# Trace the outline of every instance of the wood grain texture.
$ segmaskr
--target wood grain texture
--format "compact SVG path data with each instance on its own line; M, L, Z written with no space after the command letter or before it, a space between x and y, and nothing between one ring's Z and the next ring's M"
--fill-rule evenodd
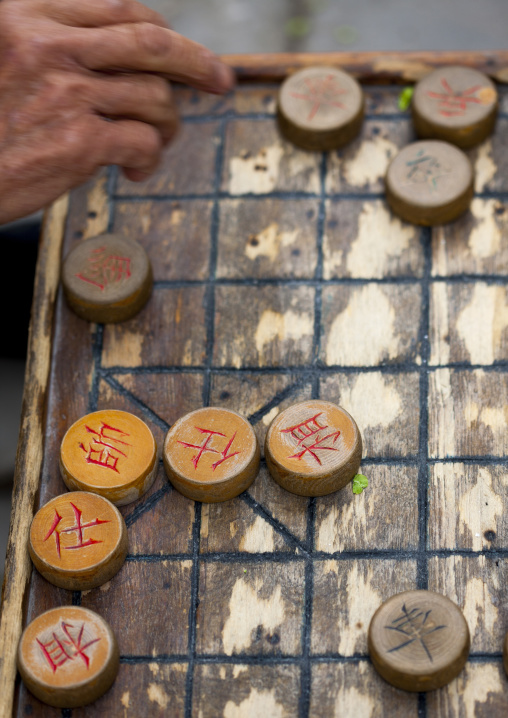
M396 219L384 202L382 178L391 155L413 138L409 113L398 110L398 86L364 85L368 118L358 139L339 152L318 155L302 152L280 138L275 125L277 85L246 82L223 99L175 87L184 129L148 185L127 184L112 167L71 193L65 229L65 251L81 239L112 230L138 236L156 269L153 298L137 318L116 327L93 326L74 316L58 293L39 490L34 500L35 509L66 490L57 468L59 445L69 425L88 412L109 408L133 412L147 423L159 444L177 418L206 404L231 409L247 417L262 447L270 421L292 403L319 397L343 406L361 426L366 454L362 468L370 484L360 496L349 489L316 500L290 494L271 480L264 461L250 490L223 504L198 505L172 489L160 461L155 482L141 499L120 509L128 527L130 552L121 570L104 586L79 594L55 588L34 571L25 592L16 582L15 612L26 624L43 609L80 602L103 615L118 635L122 660L115 686L91 707L73 710L73 717L214 714L227 718L247 712L332 718L336 714L454 718L501 718L507 712L501 650L507 622L502 591L506 581L504 501L506 354L503 289L507 273L505 196L508 161L505 138L508 92L499 85L500 115L495 134L469 154L475 168L477 193L468 214L444 228L418 229ZM377 608L394 592L426 587L449 595L464 611L473 639L471 659L458 679L422 700L391 687L379 678L367 660L366 625ZM14 689L16 718L61 715L39 702L17 681L0 695L0 716ZM43 300L36 306L46 322L47 308ZM477 67L484 68L489 56L476 56ZM362 316L362 332L348 315Z
M2 589L2 608L0 628L0 715L9 716L12 707L15 673L15 654L22 627L22 602L30 576L31 566L25 541L20 541L19 536L27 536L34 510L35 497L38 487L43 456L44 408L47 397L50 366L52 329L55 301L59 278L59 259L69 199L65 196L52 206L45 219L42 243L39 255L34 290L32 322L29 335L27 364L25 374L26 386L23 401L19 446L16 461L13 509L9 534L4 582Z

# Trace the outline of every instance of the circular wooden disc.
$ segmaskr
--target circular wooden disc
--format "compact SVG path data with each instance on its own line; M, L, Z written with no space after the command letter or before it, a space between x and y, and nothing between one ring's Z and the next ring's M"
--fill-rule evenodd
M127 412L116 410L103 410L86 415L74 423L68 430L63 438L60 450L60 469L64 482L70 490L88 491L99 494L118 506L127 504L140 498L152 485L157 471L157 446L151 430L141 419Z
M236 412L219 408L208 407L191 412L178 420L172 427L166 437L163 454L165 467L171 482L175 488L187 497L197 501L208 502L217 502L230 499L240 494L248 488L258 473L260 454L257 438L249 422Z
M449 683L462 669L468 657L470 637L466 620L457 606L445 596L426 590L415 590L394 595L378 608L370 623L368 637L369 652L374 667L386 681L399 688L410 691L426 691L436 689Z
M445 142L434 140L424 140L407 145L392 160L387 171L385 181L387 199L393 211L404 219L415 224L434 225L452 221L468 209L474 193L474 175L471 163L466 155L456 147Z
M17 659L19 672L28 689L43 702L56 707L69 708L87 705L102 696L114 682L119 669L119 651L115 637L110 627L101 617L91 610L75 606L65 606L46 611L31 622L24 631L19 642Z
M111 234L106 234L79 242L64 259L62 270L62 280L65 296L71 308L81 317L87 320L102 323L111 323L123 321L135 315L146 303L151 293L153 281L150 261L143 247L134 240Z
M414 126L419 137L445 140L465 149L476 146L492 133L496 120L498 105L498 97L495 85L487 76L477 70L458 66L450 66L437 69L425 77L416 85L412 100L412 109Z
M126 557L128 545L127 531L124 520L117 508L101 496L85 492L71 492L56 497L43 506L36 514L31 525L29 541L29 552L35 566L44 578L55 585L70 590L86 590L102 585L112 578L120 569Z
M307 150L330 150L338 148L350 141L360 132L364 111L364 98L362 90L357 81L347 73L331 67L312 67L297 72L286 79L280 89L278 101L278 122L282 134L295 144Z
M319 496L328 494L344 487L358 471L360 465L362 452L362 442L360 433L354 420L344 409L330 402L319 400L308 400L292 406L280 413L272 422L267 433L265 443L265 456L269 470L273 478L284 488L293 493L305 496Z

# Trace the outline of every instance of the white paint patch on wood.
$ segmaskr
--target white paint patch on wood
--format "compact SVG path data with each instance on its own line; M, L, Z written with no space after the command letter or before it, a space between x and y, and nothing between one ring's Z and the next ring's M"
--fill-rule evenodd
M160 670L159 664L155 662L153 662L148 664L149 669L151 672L153 676L157 676L159 674Z
M334 718L344 718L348 717L355 718L373 718L376 707L374 697L368 694L362 693L354 686L346 687L343 682L339 688L335 702L334 711ZM360 663L358 667L359 672L362 672L363 665Z
M471 643L474 644L476 632L488 635L493 635L498 619L498 609L494 604L487 585L482 578L473 577L467 580L465 597L463 609L464 616L468 624L471 636ZM494 588L499 588L497 577L497 572L490 572L489 581ZM479 561L484 569L485 563L485 556L480 556Z
M472 551L479 551L483 550L483 535L486 530L493 530L497 535L497 518L503 515L503 502L492 486L492 477L490 471L482 466L478 471L478 477L476 482L459 500L459 514L462 525L468 530L472 538ZM463 465L453 466L455 476L453 482L453 487L460 487L460 477L463 473L464 469Z
M244 665L235 664L233 667L233 678L237 678L242 674L249 671L248 666Z
M247 528L238 548L242 551L253 553L274 552L274 529L260 516L256 516L255 522Z
M472 201L470 209L476 221L468 239L468 246L473 256L479 259L484 259L493 256L499 249L501 245L502 237L501 231L496 220L495 209L497 204L495 199L484 200L476 198Z
M363 187L381 180L385 174L389 163L392 158L398 151L397 146L389 140L379 135L371 139L364 140L355 155L350 159L344 161L343 168L343 173L346 180L350 185L357 187Z
M449 715L465 718L475 718L479 715L478 708L489 700L489 695L501 694L505 692L505 688L501 681L498 666L490 664L475 664L469 663L465 670L467 674L452 682L446 689L450 698L451 708Z
M323 277L326 279L330 279L336 277L336 270L341 269L344 253L343 249L334 249L331 241L328 235L325 233L323 237L323 255L324 259L323 266Z
M433 228L433 248L432 267L431 272L432 276L445 276L448 270L447 253L447 244L444 226L438 226Z
M228 700L223 713L224 718L285 718L287 713L283 705L277 702L272 692L263 690L259 691L253 687L248 697L238 704Z
M253 586L242 578L238 578L234 585L229 603L229 615L225 622L222 636L223 640L224 652L228 655L247 649L252 643L253 635L259 625L263 626L266 631L272 633L283 624L285 616L284 604L282 598L280 584L276 587L272 594L266 599L259 597L259 592L262 587L262 580L256 578Z
M147 690L149 700L157 705L162 708L166 708L170 699L168 695L165 692L160 684L150 683Z
M447 285L443 282L438 282L431 285L430 320L430 342L431 348L430 365L437 365L448 364L450 359L449 326L449 313L448 290Z
M353 242L347 256L346 265L348 271L352 277L380 278L384 277L393 259L401 256L404 250L408 249L411 241L417 241L415 226L403 223L389 212L382 201L365 202L358 221L358 232L357 237Z
M496 350L500 345L502 334L508 326L508 307L506 303L506 292L504 287L488 285L480 282L474 285L471 301L461 312L456 323L457 330L469 354L471 363L475 364L488 365L492 364L496 358Z
M385 292L376 284L367 284L363 287L353 290L348 306L333 320L326 343L326 364L331 365L354 366L373 366L383 360L395 358L399 351L399 342L395 334L395 311ZM361 325L362 331L357 330Z
M277 144L262 149L257 155L238 156L231 158L229 169L230 174L229 185L229 192L234 195L252 194L265 194L271 192L275 187L278 179L280 162L285 152L281 146Z
M341 390L340 403L355 419L362 431L368 428L383 426L389 426L399 415L402 409L400 396L396 389L389 384L390 378L380 373L373 372L359 375L350 387L344 386Z
M478 148L478 152L474 167L475 173L475 193L482 192L495 175L497 171L497 166L492 157L492 143L490 139L488 139Z
M365 493L355 496L355 500L342 505L333 504L329 506L329 510L326 516L320 523L317 534L316 543L317 550L328 552L343 551L346 547L346 537L347 543L350 546L352 533L356 524L367 526L367 520ZM374 504L371 504L371 510L368 515L372 515Z
M258 323L255 334L255 345L260 357L260 365L264 364L263 354L265 346L277 339L281 341L293 340L297 341L306 336L311 336L313 333L313 317L309 314L299 313L289 309L283 314L269 309L264 311Z
M262 421L265 426L269 426L273 420L278 414L280 411L279 407L273 407L268 413L263 416Z
M449 369L442 368L430 373L429 378L430 397L429 404L433 408L429 415L429 432L433 439L430 449L431 458L439 457L443 458L454 454L455 444L455 427L454 404L451 398L451 377Z
M123 707L127 709L129 709L130 705L130 693L131 692L127 691L122 694L122 695L120 700Z
M367 647L366 630L374 613L383 601L383 597L372 587L373 567L366 562L354 562L347 576L346 595L340 600L347 605L347 622L343 616L341 623L341 628L337 650L342 655L349 656L358 652L365 652Z
M245 254L253 262L258 256L265 256L271 261L277 260L281 247L286 247L292 245L297 239L300 230L284 232L279 232L279 224L273 223L267 227L256 235L257 245L253 245L249 242L246 243Z

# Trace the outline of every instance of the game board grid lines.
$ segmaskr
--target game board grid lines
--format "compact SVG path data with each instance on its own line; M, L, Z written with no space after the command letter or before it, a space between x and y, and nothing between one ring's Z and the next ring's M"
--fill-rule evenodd
M408 371L419 372L419 449L417 455L401 457L364 457L362 464L412 465L418 467L418 516L419 545L416 550L342 551L328 553L314 549L314 535L316 500L309 499L307 511L307 537L304 545L262 505L247 492L240 498L293 542L296 553L249 554L242 552L201 553L200 548L201 505L197 504L192 531L192 554L129 555L127 561L192 561L191 598L189 610L189 649L187 654L160 656L121 656L121 663L179 662L188 664L186 683L185 716L190 718L193 705L193 682L196 665L217 663L264 665L294 663L301 667L300 717L308 715L310 708L311 666L320 663L356 663L369 660L367 655L342 656L334 653L319 655L310 652L313 599L313 574L315 562L332 559L342 561L361 558L379 561L416 559L418 566L418 585L426 588L428 579L427 563L429 558L457 556L472 557L484 556L491 559L508 557L508 549L429 549L427 545L428 513L427 498L430 466L447 462L486 465L508 463L508 457L495 455L428 457L428 377L431 372L445 368L507 373L508 361L499 361L492 365L472 365L464 361L427 367L430 351L429 328L429 294L431 285L438 282L455 283L477 281L498 284L506 283L508 275L471 275L431 276L430 230L421 231L425 254L424 277L342 278L322 280L322 240L325 217L324 199L380 199L382 194L325 194L326 159L323 154L320 167L321 192L317 194L286 192L272 192L265 195L241 195L247 201L273 197L292 199L315 196L320 202L317 243L319 260L314 279L300 280L217 279L215 273L220 199L239 197L220 191L225 133L227 124L231 119L273 119L273 114L240 115L227 111L221 117L221 142L216 154L214 192L206 195L129 196L116 194L117 170L110 170L108 179L109 229L113 227L115 202L213 199L214 206L211 230L211 250L210 273L207 280L183 282L160 281L155 284L155 291L162 287L204 284L207 288L207 352L205 364L196 366L101 367L104 326L97 326L93 345L94 370L89 402L90 412L96 409L101 379L123 394L162 428L168 426L149 406L114 380L114 374L134 374L196 372L204 377L203 399L206 406L209 402L211 377L215 374L286 373L299 377L299 384L310 381L314 398L320 398L320 378L336 372L359 374L378 370L387 374ZM423 288L419 333L421 364L409 362L379 366L325 366L319 362L317 350L321 335L320 291L315 294L312 362L308 365L289 367L241 367L213 366L212 359L214 332L214 295L216 286L232 284L253 286L273 283L278 286L306 284L320 289L329 284L364 284L377 282L394 284L415 283ZM304 610L302 625L302 655L209 655L196 652L196 611L199 601L199 563L263 563L274 562L301 562L305 565ZM152 510L171 489L168 483L127 516L130 526L141 515ZM471 653L468 660L473 663L499 663L502 657L501 653ZM422 718L427 715L425 694L419 694L417 715ZM184 118L184 122L217 121L217 115ZM508 198L508 192L481 192L478 197ZM374 120L403 119L399 114L368 115ZM268 403L274 405L291 394L289 387ZM81 605L81 592L73 592L72 604ZM261 409L249 418L255 423L263 416ZM61 716L68 718L73 712L64 708Z

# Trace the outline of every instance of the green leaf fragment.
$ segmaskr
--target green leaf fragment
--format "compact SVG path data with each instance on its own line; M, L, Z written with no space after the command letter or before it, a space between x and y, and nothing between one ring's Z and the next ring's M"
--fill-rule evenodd
M357 474L353 479L353 487L352 489L354 494L361 494L365 488L367 488L369 482L368 481L367 477L361 474Z
M295 16L288 20L285 26L285 31L286 35L290 37L299 38L304 37L309 34L310 30L310 24L307 18L300 16Z
M398 106L400 110L404 111L408 109L411 103L412 97L414 92L414 88L412 86L408 86L403 89L399 95L398 102Z

